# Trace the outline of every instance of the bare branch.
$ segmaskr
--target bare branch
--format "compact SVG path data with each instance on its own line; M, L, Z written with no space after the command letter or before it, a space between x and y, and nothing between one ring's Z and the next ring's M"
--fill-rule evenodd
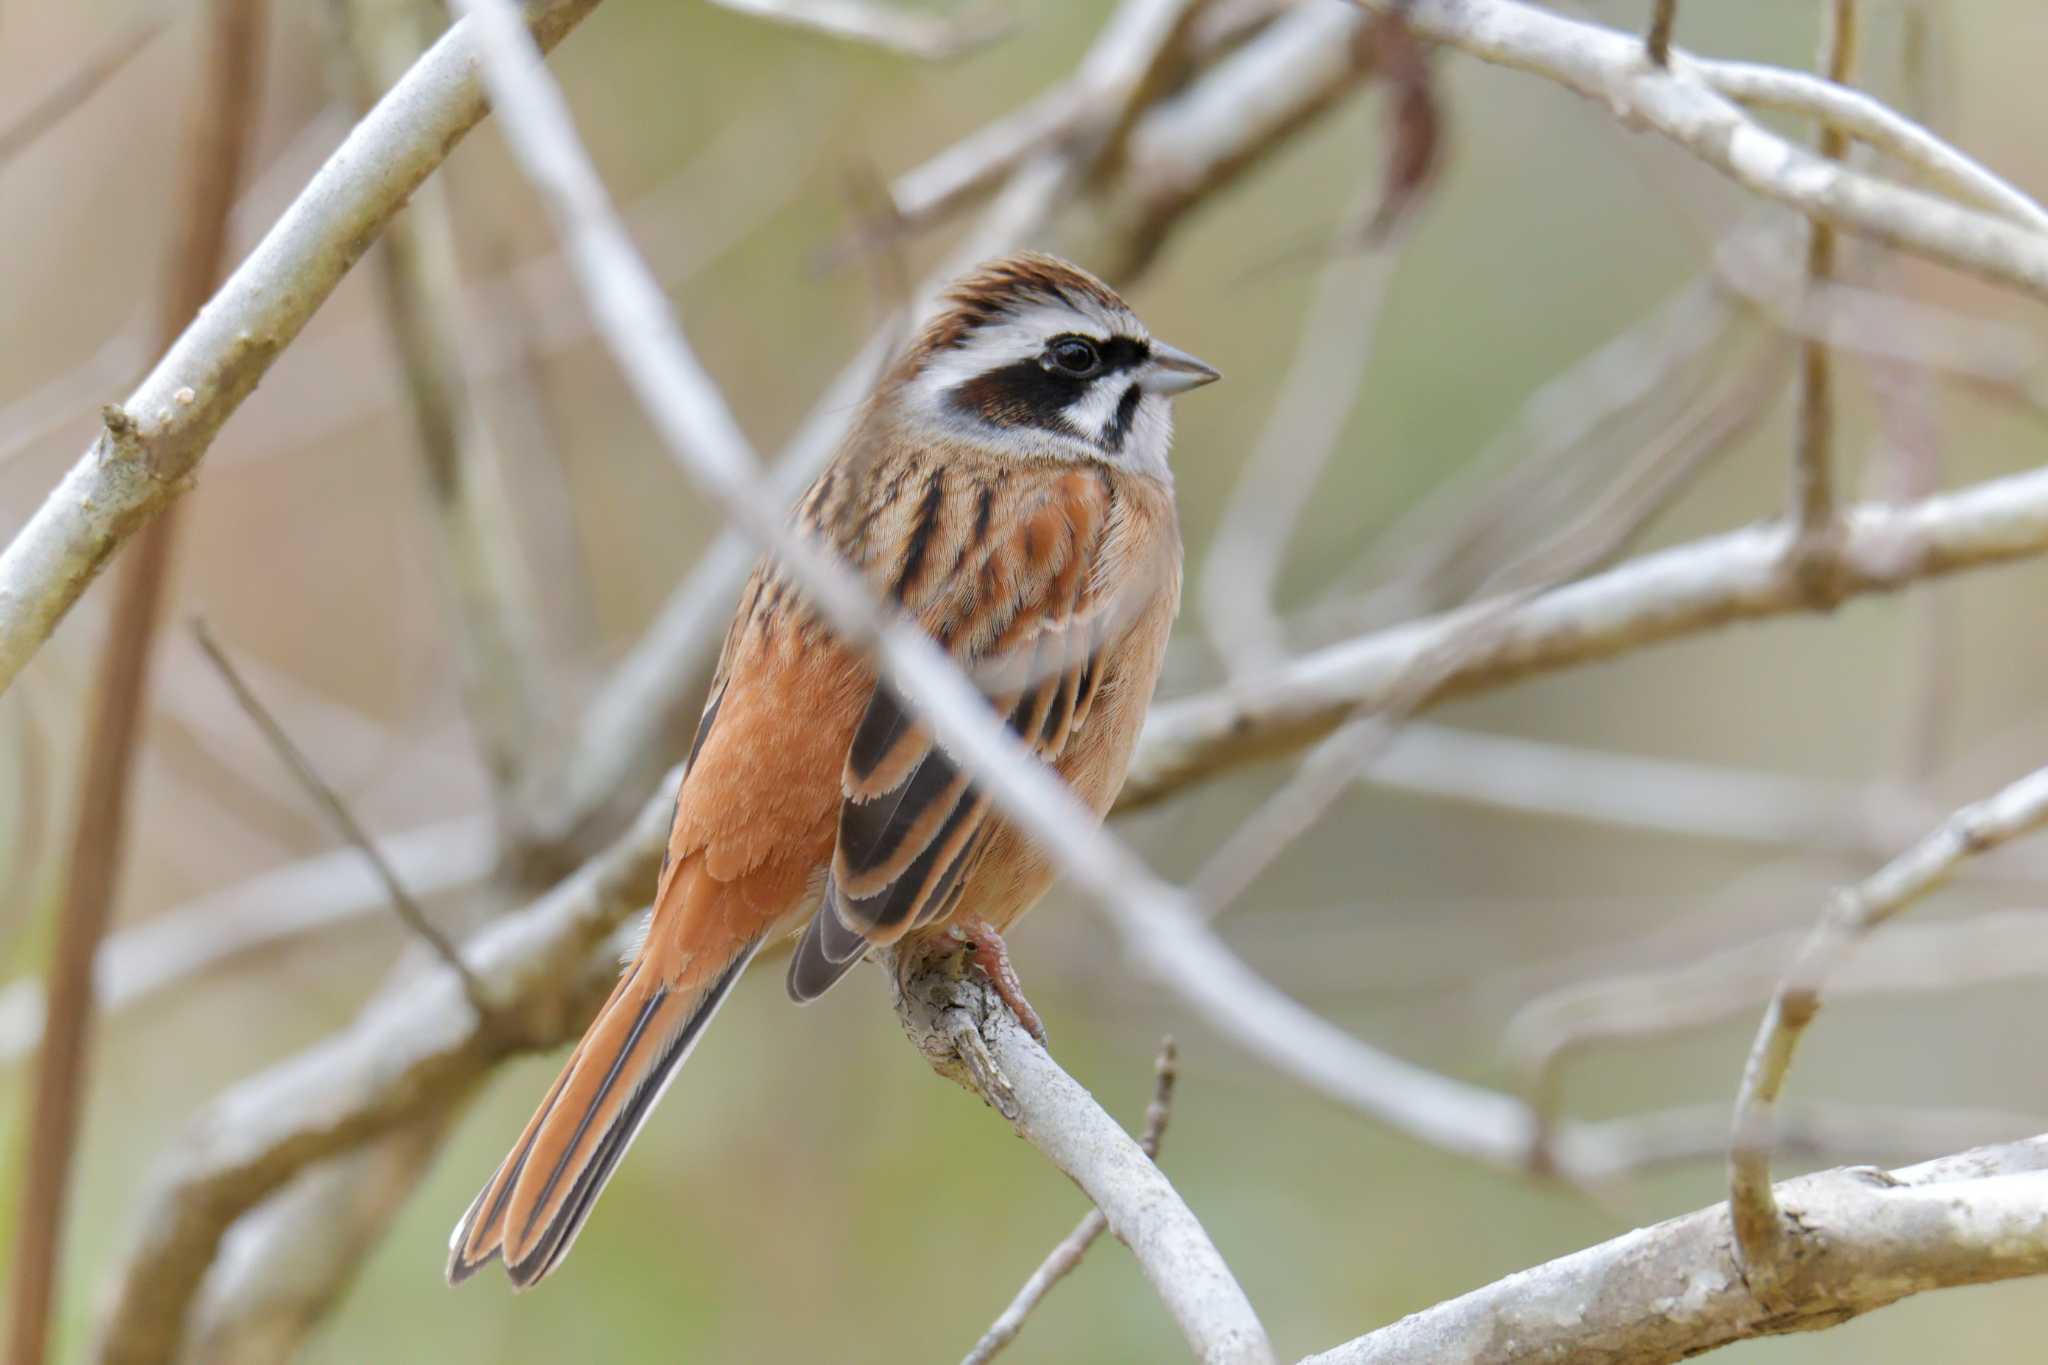
M1743 62L1697 59L1693 66L1716 91L1745 105L1810 116L1923 173L1957 199L1996 213L2021 226L2048 234L2048 210L1995 173L1917 123L1863 92L1799 71Z
M464 957L498 1008L498 1028L486 1028L450 973L400 981L369 1003L350 1027L290 1059L239 1083L211 1101L152 1175L141 1205L136 1244L118 1271L95 1360L136 1365L176 1357L200 1283L229 1227L307 1166L459 1105L475 1081L511 1050L549 1047L576 1034L617 980L618 951L610 936L647 901L673 806L680 771L670 774L621 839L526 909L496 921L464 946Z
M1010 115L978 128L925 162L895 178L889 190L895 230L909 231L940 221L960 205L1001 183L1016 167L1049 146L1071 126L1079 93L1072 82L1065 82L1050 89Z
M1646 555L1535 598L1511 612L1487 649L1462 658L1428 701L1433 702L1734 622L1772 617L1807 609L1811 603L1783 570L1789 534L1781 525L1743 529ZM1250 685L1154 706L1118 810L1137 809L1218 768L1294 751L1327 733L1356 709L1384 705L1410 661L1457 631L1462 614L1449 613L1382 630L1302 656ZM1845 509L1839 566L1850 594L1894 591L1922 579L2048 553L2048 471L2031 471L1906 505L1867 503Z
M1100 1208L1091 1209L1033 1273L998 1318L963 1358L962 1365L986 1365L1016 1337L1029 1314L1060 1280L1076 1268L1092 1244L1108 1229L1107 1219ZM1155 1092L1147 1108L1139 1146L1147 1158L1156 1162L1171 1108L1177 1072L1177 1055L1172 1038L1163 1040L1155 1065Z
M1550 79L1611 109L1619 119L1667 137L1746 189L1812 219L2048 299L2048 235L1827 161L1764 129L1712 88L1691 60L1674 53L1668 70L1647 63L1639 39L1514 0L1417 0L1408 11L1408 22L1422 35L1480 58ZM1355 0L1380 10L1393 0Z
M1370 63L1364 15L1340 5L1298 5L1211 67L1198 82L1151 113L1131 130L1125 170L1103 206L1106 240L1092 256L1107 279L1127 279L1149 266L1172 226L1188 209L1230 185L1267 152L1291 138L1356 87Z
M905 1032L939 1072L981 1096L1027 1141L1076 1182L1102 1212L1111 1231L1130 1248L1156 1293L1172 1312L1197 1360L1205 1362L1272 1362L1274 1352L1251 1305L1192 1212L1138 1144L1031 1038L978 973L962 973L958 959L908 959L892 953L889 967Z
M1745 1284L1725 1203L1712 1206L1531 1268L1309 1358L1301 1365L1392 1365L1424 1360L1494 1365L1533 1361L1623 1361L1643 1365L1680 1361L1738 1340L1827 1327L1926 1290L2048 1273L2048 1223L2038 1212L2048 1196L2048 1136L1886 1172L1867 1167L1833 1170L1779 1186L1784 1206L1798 1216L1800 1252L1782 1309L1763 1303Z
M1988 800L1960 809L1931 834L1864 881L1836 895L1780 983L1761 1024L1746 1065L1736 1103L1729 1206L1744 1266L1761 1295L1773 1293L1788 1270L1785 1259L1799 1234L1787 1225L1770 1183L1771 1127L1775 1105L1801 1036L1819 1009L1821 988L1836 967L1865 935L1947 881L1960 863L2048 825L2048 767L2015 782Z
M230 1228L194 1309L187 1359L218 1365L261 1365L297 1357L307 1337L345 1294L358 1268L401 1211L430 1166L454 1114L450 1108L308 1170Z

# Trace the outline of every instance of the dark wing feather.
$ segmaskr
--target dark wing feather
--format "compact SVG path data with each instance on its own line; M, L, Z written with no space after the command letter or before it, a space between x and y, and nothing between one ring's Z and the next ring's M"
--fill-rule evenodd
M821 903L797 947L787 982L793 999L811 1000L845 974L870 946L892 943L910 929L940 919L956 906L989 831L989 804L886 683L877 685L854 736L843 776L837 847ZM1089 475L1064 474L1011 506L1006 536L1000 526L980 564L952 576L919 611L922 622L979 684L1016 734L1046 762L1057 762L1083 713L1100 623L1091 611L1094 573L1108 519L1109 500L1105 483ZM958 489L980 541L978 486Z

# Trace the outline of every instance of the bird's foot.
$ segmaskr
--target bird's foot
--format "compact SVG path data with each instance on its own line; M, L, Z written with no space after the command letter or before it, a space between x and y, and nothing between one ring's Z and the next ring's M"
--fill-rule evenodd
M1043 1022L1023 993L1019 979L1009 958L1005 941L999 932L985 920L974 919L953 925L953 932L967 944L969 962L979 969L1021 1025L1042 1045L1047 1041Z

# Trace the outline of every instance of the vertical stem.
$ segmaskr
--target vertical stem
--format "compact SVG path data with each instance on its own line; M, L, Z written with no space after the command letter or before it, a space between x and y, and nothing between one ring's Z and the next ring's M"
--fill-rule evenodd
M416 190L407 212L391 221L376 252L383 310L400 358L423 470L439 578L450 626L464 707L477 749L490 778L502 838L520 839L525 823L512 800L528 756L540 748L535 627L528 606L532 599L498 453L479 414L462 363L468 349L455 231L443 185L433 178ZM401 78L428 45L420 0L343 0L335 5L340 59L360 115Z
M1807 589L1827 598L1836 499L1833 478L1834 403L1830 346L1824 339L1814 338L1802 343L1793 486L1793 517L1797 532L1794 567ZM1829 0L1818 65L1829 81L1846 82L1853 68L1856 40L1856 0ZM1837 234L1833 227L1816 219L1810 222L1807 258L1808 291L1816 294L1836 272ZM1820 128L1817 150L1827 160L1842 161L1848 150L1848 136L1825 122Z
M1677 0L1655 0L1651 23L1645 37L1646 54L1652 63L1660 67L1668 67L1670 46L1677 14Z
M175 541L176 504L142 530L118 569L110 625L101 660L49 980L44 1036L37 1062L20 1220L16 1231L7 1356L10 1365L41 1365L47 1354L65 1201L80 1122L94 1008L93 963L115 893L127 826L129 780L147 686L150 656ZM229 214L257 101L258 63L265 30L263 0L214 0L188 137L183 208L164 298L159 340L167 348L210 296L225 254Z

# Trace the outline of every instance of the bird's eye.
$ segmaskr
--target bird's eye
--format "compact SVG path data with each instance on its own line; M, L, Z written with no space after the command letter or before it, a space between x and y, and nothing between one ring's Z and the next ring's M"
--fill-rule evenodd
M1085 378L1094 374L1101 366L1101 357L1095 345L1087 339L1075 335L1056 339L1048 345L1042 362L1046 368L1073 378Z

